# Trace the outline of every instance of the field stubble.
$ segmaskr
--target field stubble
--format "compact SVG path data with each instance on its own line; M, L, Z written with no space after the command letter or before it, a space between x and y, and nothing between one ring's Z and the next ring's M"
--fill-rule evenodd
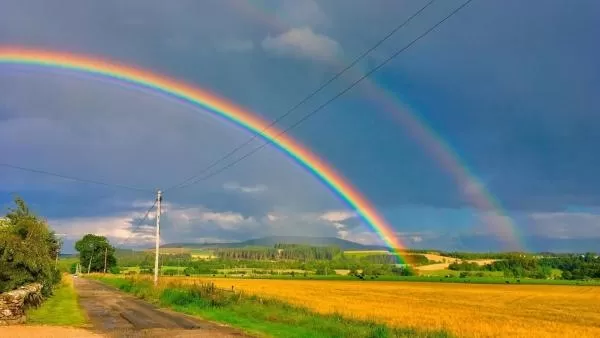
M551 285L505 285L381 282L272 280L184 278L172 277L178 281L188 283L211 281L218 287L240 290L253 294L280 299L324 313L339 313L350 317L373 320L403 327L408 326L421 329L444 329L460 336L482 337L506 336L515 337L542 337L555 336L600 337L600 287Z

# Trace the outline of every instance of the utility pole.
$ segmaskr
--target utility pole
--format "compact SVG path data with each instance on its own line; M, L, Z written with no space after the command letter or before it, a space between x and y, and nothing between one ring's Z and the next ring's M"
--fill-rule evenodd
M92 262L95 249L93 243L92 244L92 251L89 262L88 269L87 273L89 274L91 269L91 264Z
M161 190L157 190L157 202L156 221L156 225L155 248L155 254L154 277L154 285L157 286L158 282L159 259L159 253L160 231L160 224L161 208L162 194Z
M180 247L180 255L178 259L178 262L177 271L176 275L179 276L179 274L181 262L183 251L183 247Z
M104 274L106 274L107 268L107 248L108 250L107 246L105 249L104 262Z

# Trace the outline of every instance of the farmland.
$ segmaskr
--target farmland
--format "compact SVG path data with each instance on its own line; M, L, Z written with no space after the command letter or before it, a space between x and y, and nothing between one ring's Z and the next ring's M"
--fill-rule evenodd
M443 329L460 336L494 336L501 332L507 336L556 336L569 332L580 337L600 337L600 287L589 286L535 285L494 285L474 284L377 282L371 283L348 281L324 281L225 279L209 279L218 287L241 290L252 294L271 297L309 308L320 313L337 313L350 317L372 320L395 326L407 326L419 329ZM196 278L174 278L180 281L195 283L200 281Z
M284 300L252 295L247 293L217 288L211 283L195 283L192 279L180 277L163 278L157 287L153 286L151 279L147 277L137 277L129 278L109 277L98 274L91 277L164 307L213 321L229 324L242 329L248 333L259 336L295 338L314 337L420 337L441 338L452 337L445 330L421 329L410 328L405 325L393 326L380 321L355 318L337 313L321 313L303 306L294 305Z

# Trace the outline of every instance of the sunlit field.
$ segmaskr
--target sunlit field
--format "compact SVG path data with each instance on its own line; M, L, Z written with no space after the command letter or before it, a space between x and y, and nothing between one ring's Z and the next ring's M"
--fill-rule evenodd
M559 336L600 337L600 287L587 286L531 285L496 285L404 282L309 281L287 280L217 279L172 277L163 279L164 283L174 279L191 283L210 280L222 288L241 290L251 293L280 299L325 313L337 312L349 316L379 321L398 326L431 329L444 329L460 336L482 337L501 336L523 337L542 336Z

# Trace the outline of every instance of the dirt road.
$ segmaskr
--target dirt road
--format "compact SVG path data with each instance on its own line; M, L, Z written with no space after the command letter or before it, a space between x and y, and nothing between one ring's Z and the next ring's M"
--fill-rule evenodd
M201 320L182 314L160 309L146 302L96 281L82 278L77 278L74 283L80 298L79 300L82 307L87 313L95 331L113 337L205 337L247 337L247 336L231 328L210 322Z

